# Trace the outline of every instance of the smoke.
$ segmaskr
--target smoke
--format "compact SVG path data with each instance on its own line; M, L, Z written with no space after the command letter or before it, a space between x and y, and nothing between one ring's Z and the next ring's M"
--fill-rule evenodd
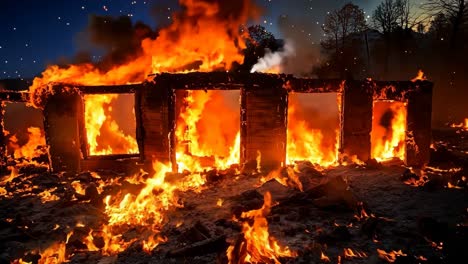
M253 67L251 72L272 72L272 71L304 77L311 77L313 68L320 63L320 42L319 37L322 33L319 26L311 26L309 21L304 20L306 19L294 18L295 19L282 15L278 21L278 26L281 36L286 40L283 49L273 53L268 50L263 58L260 58L257 63Z
M127 16L122 16L118 17L91 15L88 26L83 34L84 42L81 43L85 49L97 49L103 54L97 64L100 69L106 70L116 65L122 64L128 61L142 53L142 49L141 44L142 40L147 38L154 39L157 37L157 32L153 31L151 27L141 22L132 23L131 19ZM82 50L75 55L74 62L79 63L86 62L86 56L90 56L92 52L88 50Z
M258 72L263 72L268 71L274 69L279 69L280 72L282 72L281 67L285 59L295 55L295 50L293 42L289 40L286 40L283 49L276 52L271 52L268 48L264 57L259 59L257 63L251 68L251 73Z
M298 76L308 77L312 75L313 68L320 63L320 37L322 33L320 26L315 25L311 25L311 21L309 19L293 18L286 16L282 16L279 18L278 25L279 29L282 36L295 44L295 55L286 57L281 66L283 73L292 74Z

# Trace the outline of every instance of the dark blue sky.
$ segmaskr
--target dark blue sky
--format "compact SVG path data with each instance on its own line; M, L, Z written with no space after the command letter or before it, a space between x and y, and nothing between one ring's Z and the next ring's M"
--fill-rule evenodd
M90 14L119 16L124 15L131 16L133 21L142 21L154 27L158 24L151 9L157 8L160 21L167 18L177 6L178 0L45 0L0 0L0 79L7 78L27 78L39 74L49 64L55 63L62 58L71 57L80 49L80 32L85 31ZM297 20L301 20L304 33L314 32L314 37L320 38L317 33L326 13L343 5L348 0L256 0L264 9L264 14L260 20L252 23L262 24L278 37L282 37L276 23L280 15L286 15ZM358 4L369 14L380 0L358 0L353 2Z

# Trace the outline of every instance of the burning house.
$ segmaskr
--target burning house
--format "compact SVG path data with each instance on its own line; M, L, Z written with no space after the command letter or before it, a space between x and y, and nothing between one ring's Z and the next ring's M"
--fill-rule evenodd
M224 168L236 164L257 166L257 160L262 160L258 165L264 168L276 168L295 161L302 161L324 156L323 164L319 158L316 163L320 165L330 165L352 160L365 161L372 159L383 161L395 158L412 167L422 167L428 163L431 140L431 117L432 83L425 81L389 82L304 79L286 75L262 74L213 73L159 74L152 76L152 80L139 84L115 86L76 86L64 84L54 84L52 93L43 99L44 130L50 156L51 166L54 171L85 171L108 167L124 169L157 160L171 163L176 172L179 163L189 156L193 158L199 168L208 167ZM336 105L339 110L339 121L334 124L336 133L331 135L332 140L323 151L321 130L308 131L306 126L301 126L294 113L301 107L299 103L289 99L296 96L322 93L332 93L336 95ZM223 107L204 110L205 102L219 100L222 105L226 99L213 93L237 91L238 108L221 117L216 115L203 125L203 111L223 111ZM4 102L28 102L29 93L3 92ZM320 137L303 146L309 150L299 150L295 142L307 142L307 137ZM221 134L215 128L228 127L229 135ZM203 135L214 140L204 144ZM221 147L215 147L217 141L221 141ZM211 124L218 119L221 124ZM126 129L118 124L126 124Z
M156 33L139 24L126 31L132 39L131 50L115 49L99 63L84 62L65 66L51 65L21 91L6 88L0 91L0 154L2 158L0 166L0 263L321 263L349 263L380 262L436 263L440 259L454 260L464 252L466 220L459 219L468 206L465 191L467 184L464 150L446 150L440 132L434 133L431 122L434 83L420 75L412 81L392 81L310 78L281 73L281 57L294 52L281 50L277 57L269 53L254 72L240 70L248 37L240 27L259 15L259 9L250 1L179 0L183 8L173 14L171 23ZM125 24L107 17L97 23L103 27ZM458 127L449 131L465 136L466 131ZM269 65L268 57L280 60L280 64Z

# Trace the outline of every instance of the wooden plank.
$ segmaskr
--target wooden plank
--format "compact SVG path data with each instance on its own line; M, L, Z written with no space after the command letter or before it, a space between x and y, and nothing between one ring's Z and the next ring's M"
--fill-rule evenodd
M0 91L0 101L3 102L29 102L30 98L30 96L29 92L23 91L19 92L15 91Z
M420 82L415 90L407 93L406 96L408 98L407 111L407 126L406 149L406 158L405 162L407 166L422 168L429 162L430 156L430 146L432 138L432 130L431 126L432 112L432 98L433 84L426 82L427 83Z
M371 148L371 142L370 135L372 128L373 86L372 82L363 82L347 81L345 87L343 94L342 117L342 126L341 149L342 153L349 157L355 156L362 161L366 161L370 158Z
M83 94L120 94L135 93L140 90L142 89L143 85L141 84L133 84L129 85L119 85L87 86L73 86L77 89Z
M259 151L261 154L261 166L273 168L279 166L285 161L286 149L286 125L287 91L280 86L274 86L267 90L264 86L258 90L253 90L248 88L241 92L241 106L243 114L241 114L241 133L242 164L248 164L255 165Z
M45 105L44 112L44 127L46 134L46 141L49 146L49 152L52 170L55 172L62 171L67 171L76 172L80 170L80 161L81 157L79 133L79 127L78 114L80 111L80 97L77 93L73 94L65 94L55 93L49 97Z

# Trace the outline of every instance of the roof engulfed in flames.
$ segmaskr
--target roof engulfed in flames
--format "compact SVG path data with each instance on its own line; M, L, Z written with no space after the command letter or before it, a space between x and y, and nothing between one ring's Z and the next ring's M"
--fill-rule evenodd
M233 63L243 63L242 51L245 47L245 37L241 27L251 19L258 17L260 12L256 5L250 0L232 1L228 2L217 0L178 0L183 10L173 14L172 19L173 23L159 31L155 39L147 38L140 42L142 52L125 62L105 70L99 69L96 65L89 63L70 65L64 69L56 65L50 66L42 73L42 77L35 78L31 87L31 103L35 106L41 106L43 99L50 91L47 87L49 83L66 83L80 85L111 85L132 83L144 81L148 74L163 72L176 72L230 70Z

